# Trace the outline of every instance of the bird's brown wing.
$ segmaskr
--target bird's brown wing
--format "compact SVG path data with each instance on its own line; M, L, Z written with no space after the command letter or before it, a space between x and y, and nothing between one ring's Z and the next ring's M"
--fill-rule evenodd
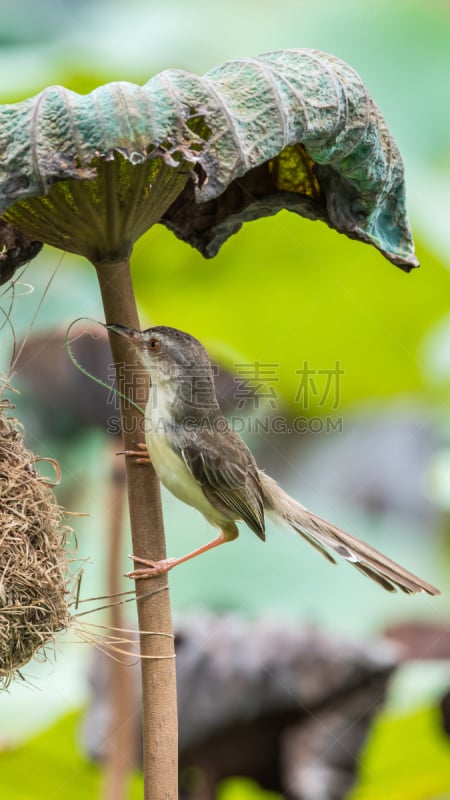
M231 447L226 439L222 441L216 436L211 440L205 432L196 443L185 444L180 453L188 469L202 488L205 495L216 508L232 515L232 519L242 519L261 539L265 540L265 527L264 510L257 469L249 452L242 441L238 451Z

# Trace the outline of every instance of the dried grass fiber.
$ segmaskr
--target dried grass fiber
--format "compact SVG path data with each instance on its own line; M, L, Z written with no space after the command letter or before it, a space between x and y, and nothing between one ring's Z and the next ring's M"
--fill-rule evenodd
M16 673L36 654L45 661L48 646L53 644L55 634L70 625L69 605L71 596L67 554L65 550L66 535L71 530L62 524L63 513L46 479L38 474L35 467L36 458L24 445L24 429L16 419L7 415L12 407L5 400L0 405L0 688L6 688Z

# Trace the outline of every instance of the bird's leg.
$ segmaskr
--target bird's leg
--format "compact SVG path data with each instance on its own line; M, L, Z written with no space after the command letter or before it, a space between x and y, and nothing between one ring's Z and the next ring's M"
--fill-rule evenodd
M125 576L136 580L148 578L164 574L177 565L185 562L199 555L238 537L238 531L237 527L233 522L226 529L221 530L220 535L208 543L194 550L183 556L176 558L166 558L159 561L153 561L130 555L134 562L147 565L143 568L139 568L125 574Z
M115 455L123 455L127 456L136 457L135 463L151 463L151 461L146 444L141 442L137 446L140 450L132 450L118 451Z

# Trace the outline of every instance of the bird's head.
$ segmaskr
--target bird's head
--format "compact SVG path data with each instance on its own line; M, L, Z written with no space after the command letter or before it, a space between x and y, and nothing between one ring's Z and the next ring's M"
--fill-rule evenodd
M159 385L170 383L177 384L180 390L183 385L186 390L181 390L181 394L194 400L201 395L212 400L216 405L212 367L207 352L201 343L193 336L177 329L165 326L157 326L141 331L116 324L107 324L106 328L111 331L126 338L132 346L138 359L150 374L152 384Z

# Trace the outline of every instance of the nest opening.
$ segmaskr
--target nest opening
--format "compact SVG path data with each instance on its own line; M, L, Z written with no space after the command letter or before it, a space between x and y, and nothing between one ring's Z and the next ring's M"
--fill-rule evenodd
M23 425L7 413L13 407L6 401L0 401L0 656L0 688L6 688L20 669L36 654L44 661L47 656L46 648L53 645L55 634L69 626L72 577L69 573L67 555L65 547L67 536L71 529L62 524L63 512L46 478L39 475L35 468L36 458L25 446Z

